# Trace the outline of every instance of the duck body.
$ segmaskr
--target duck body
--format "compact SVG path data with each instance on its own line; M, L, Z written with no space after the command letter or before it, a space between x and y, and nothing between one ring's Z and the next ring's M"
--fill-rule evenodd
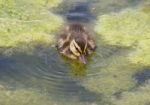
M79 59L82 63L86 64L86 60L87 56L88 56L94 52L96 48L95 42L89 34L89 33L86 28L81 24L77 23L73 23L65 27L58 37L57 40L56 45L56 49L57 47L58 52L67 57L73 59Z

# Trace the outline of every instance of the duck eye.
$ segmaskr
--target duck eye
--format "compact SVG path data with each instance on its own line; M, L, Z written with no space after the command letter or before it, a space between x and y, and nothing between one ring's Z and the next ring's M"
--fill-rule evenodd
M82 52L81 48L78 43L74 40L73 42L74 46L79 53L83 53Z
M81 51L74 45L77 52L78 51L81 55L82 51Z

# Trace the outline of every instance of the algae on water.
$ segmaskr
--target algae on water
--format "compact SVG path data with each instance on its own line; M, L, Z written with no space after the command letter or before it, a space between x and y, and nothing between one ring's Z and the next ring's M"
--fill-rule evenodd
M125 92L122 94L122 98L120 100L116 100L115 103L115 105L149 105L150 103L150 81L146 81L148 82L146 83L145 84L134 91L129 92Z
M95 28L95 30L105 41L107 43L111 45L124 46L133 48L133 52L132 50L128 57L130 60L132 62L137 64L150 65L150 57L149 53L150 49L150 27L150 16L149 14L142 11L140 9L136 10L131 9L127 9L119 13L113 13L108 15L104 15L99 17L98 22Z
M96 64L93 63L93 69L91 65L87 67L87 71L83 71L83 73L89 71L91 72L95 70L97 71L97 75L89 76L86 77L81 80L81 84L84 88L90 92L101 94L104 100L109 105L150 105L150 95L149 94L150 84L148 79L144 84L145 85L140 85L136 88L138 81L132 76L139 71L139 68L150 65L150 56L149 52L150 38L150 17L148 13L148 7L141 9L130 9L124 10L119 13L114 13L100 16L96 25L95 30L98 34L104 41L107 46L104 51L102 47L96 52L102 52L102 55L96 55ZM52 44L54 35L54 33L59 27L63 22L60 17L55 15L51 12L51 8L57 6L61 0L0 0L0 48L4 49L6 54L14 49L18 51L24 51L31 52L35 45L43 45L47 47ZM12 90L6 89L0 86L0 104L5 105L22 105L26 104L31 105L53 105L58 104L62 105L62 103L50 98L53 96L46 95L49 93L41 93L34 90L22 89ZM81 103L80 99L75 99L74 103L66 101L64 105L70 105L79 102L77 103L83 105L90 104L85 102ZM110 47L117 47L112 53L114 54L108 54L109 56L105 53L109 53ZM119 4L121 8L123 4ZM121 52L120 46L123 50ZM74 67L77 65L71 65ZM46 87L45 83L43 87ZM123 0L116 0L121 1Z
M16 51L28 53L32 53L32 52L37 45L46 47L50 47L53 41L54 33L61 25L63 22L62 18L52 13L52 9L51 8L56 6L62 1L60 0L0 0L0 54L6 54L6 55L14 53ZM58 103L52 99L44 93L41 94L39 91L27 89L18 89L19 85L16 90L12 89L6 89L4 86L0 85L0 105L53 105ZM2 66L1 70L5 70ZM3 63L3 56L1 62ZM42 50L44 49L40 49L40 51ZM13 83L16 85L14 81ZM21 67L20 70L22 69Z
M1 88L0 91L0 104L3 105L43 105L41 104L46 105L53 105L58 103L49 98L45 96L47 95L42 95L41 93L28 89L30 90L19 89L21 90L17 89L19 90L11 90L3 88Z
M15 48L19 46L26 46L26 49L30 44L30 48L34 43L39 44L46 44L50 45L52 43L54 35L53 32L55 32L59 27L62 23L62 18L61 18L58 16L51 13L51 7L57 6L60 1L61 0L35 0L37 1L32 0L28 1L24 0L23 1L17 0L1 0L0 3L0 47L3 48ZM44 4L45 2L46 6Z
M137 70L138 66L130 64L126 58L121 55L122 56L116 55L112 55L112 57L106 58L106 62L110 62L108 64L100 67L96 70L99 75L96 75L92 77L87 77L84 81L84 78L81 84L81 85L86 86L84 87L90 90L90 91L97 92L104 95L109 96L125 91L127 91L134 87L136 85L136 81L132 76L135 72ZM95 82L96 80L96 84Z
M150 53L149 55L150 49L150 16L148 12L142 11L144 10L140 8L138 9L127 9L122 11L118 13L112 13L100 16L96 22L95 30L98 35L99 39L100 39L108 46L120 47L124 49L128 48L128 51L123 53L118 53L117 51L112 55L105 58L101 58L100 62L107 62L106 64L99 66L96 67L98 74L90 77L87 76L87 78L82 80L81 83L82 86L91 91L102 94L104 96L104 100L107 100L107 102L110 102L110 105L148 105L150 104L149 91L150 85L149 87L149 83L148 79L145 83L142 83L145 85L138 85L137 87L138 81L134 76L139 70L144 68L145 67L149 67L150 63ZM103 56L103 52L101 55ZM109 50L109 47L105 47L108 48ZM98 50L97 53L99 52Z
M93 0L95 1L90 1L92 2L91 11L95 13L94 14L98 15L102 14L100 15L104 14L109 13L113 11L119 11L123 9L124 8L125 8L137 5L137 3L138 5L140 1L143 1L141 0Z

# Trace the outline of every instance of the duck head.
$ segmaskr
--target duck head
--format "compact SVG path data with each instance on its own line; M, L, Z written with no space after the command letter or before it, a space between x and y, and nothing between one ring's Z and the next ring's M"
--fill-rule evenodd
M77 37L71 40L73 41L70 42L70 46L69 47L71 52L78 58L81 63L86 64L87 62L87 57L86 59L87 56L86 51L87 53L86 49L87 51L87 43L88 45L87 40L84 39L86 38L81 37Z

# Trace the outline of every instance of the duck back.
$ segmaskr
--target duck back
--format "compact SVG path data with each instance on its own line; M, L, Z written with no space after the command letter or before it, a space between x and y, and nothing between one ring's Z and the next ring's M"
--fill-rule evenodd
M85 32L85 30L84 26L78 23L73 23L75 24L71 24L69 27L68 31L70 32L81 33Z

